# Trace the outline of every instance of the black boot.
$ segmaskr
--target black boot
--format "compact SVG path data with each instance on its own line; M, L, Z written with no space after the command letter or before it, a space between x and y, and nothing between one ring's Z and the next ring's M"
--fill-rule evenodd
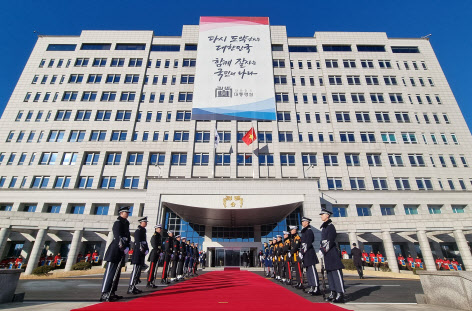
M110 293L106 292L102 293L99 301L101 302L105 301L109 301Z
M343 293L337 293L336 298L331 302L336 303L343 303L345 302Z
M297 284L296 288L299 289L303 290L304 288L303 283L301 282Z
M329 302L334 300L336 296L336 292L335 291L331 291L330 295L329 296L325 298L325 301Z
M110 297L110 299L114 300L118 300L123 298L123 296L118 295L114 292L111 292Z
M321 295L321 291L320 291L319 287L314 287L315 289L314 291L310 293L312 296L317 296Z

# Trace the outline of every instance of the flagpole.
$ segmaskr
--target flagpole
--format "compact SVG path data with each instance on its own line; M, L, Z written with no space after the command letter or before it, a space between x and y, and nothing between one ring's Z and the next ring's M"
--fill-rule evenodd
M253 140L252 155L252 164L251 162L252 166L253 174L253 179L255 179L255 172L254 157L255 153L254 155L254 149L255 143ZM255 135L255 132L253 124L254 121L251 122L252 128L252 130Z

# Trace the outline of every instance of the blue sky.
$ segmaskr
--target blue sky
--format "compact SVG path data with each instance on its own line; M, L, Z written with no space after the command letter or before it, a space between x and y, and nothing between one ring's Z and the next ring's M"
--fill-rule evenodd
M180 35L183 24L198 24L199 16L269 16L271 25L287 25L288 36L313 36L315 31L377 31L386 32L389 37L419 37L432 33L431 42L444 72L470 129L472 129L472 106L470 102L470 86L472 82L472 62L469 58L472 54L472 1L466 0L443 1L439 0L405 0L385 1L377 0L299 1L251 0L229 1L186 1L176 0L170 1L142 0L126 1L122 0L106 1L95 0L69 1L47 0L49 1L15 0L3 2L0 7L0 37L2 41L0 45L0 113L3 111L36 41L34 30L46 35L79 35L82 30L154 30L157 35Z

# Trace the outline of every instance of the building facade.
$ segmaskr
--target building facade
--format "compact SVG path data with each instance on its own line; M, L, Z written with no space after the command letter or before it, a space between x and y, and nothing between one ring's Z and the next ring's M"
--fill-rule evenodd
M131 227L135 229L137 217L147 215L151 225L159 223L200 244L200 248L208 252L211 266L238 265L241 252L248 251L254 259L263 243L291 225L299 225L301 216L312 217L314 228L320 225L318 214L323 206L333 211L340 248L350 251L350 244L357 242L366 250L381 251L391 263L399 253L422 256L428 269L435 269L434 257L457 257L466 269L472 269L470 246L472 239L471 199L472 195L472 137L428 39L420 38L388 38L386 33L316 32L313 37L287 37L285 26L270 26L277 121L194 121L191 117L200 26L184 25L181 36L157 36L151 31L83 31L80 36L40 36L0 120L0 254L2 258L22 254L29 262L36 262L43 252L59 253L68 258L66 269L70 269L78 254L96 249L102 255L112 238L111 227L120 206L132 206ZM242 137L253 126L258 137L250 147L243 143ZM219 145L214 145L215 131L219 136Z

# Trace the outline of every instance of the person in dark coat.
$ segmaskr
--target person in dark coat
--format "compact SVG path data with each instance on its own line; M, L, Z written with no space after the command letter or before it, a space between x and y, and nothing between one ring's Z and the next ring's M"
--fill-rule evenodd
M291 233L292 237L291 244L291 250L290 252L291 256L292 264L295 269L296 282L297 283L293 285L299 289L303 289L303 275L301 263L301 259L299 256L299 250L301 246L301 238L297 232L297 226L290 226Z
M188 277L190 273L189 264L191 255L191 251L190 240L187 240L186 243L186 255L184 263L184 274L187 278Z
M301 231L302 235L301 240L300 256L303 261L303 266L305 267L306 271L307 280L310 288L307 292L313 296L322 294L319 288L319 282L317 270L315 265L319 263L319 262L314 249L313 244L315 240L314 233L312 230L310 225L311 219L306 217L302 217L302 224L303 228Z
M173 250L174 239L173 236L173 231L169 231L167 232L168 236L165 241L164 248L164 261L162 273L161 283L165 283L169 284L170 282L168 279L168 272L172 254Z
M282 235L277 235L277 263L278 267L277 269L278 273L278 277L277 277L280 282L283 282L284 272L285 274L284 270L283 255L284 243L282 239L283 238Z
M171 282L173 282L177 281L177 266L179 261L180 245L181 241L181 236L177 235L173 241L172 252L171 260L172 264L171 271Z
M271 277L272 260L271 259L271 250L272 242L273 241L269 240L269 244L265 243L264 244L264 263L266 270L266 277Z
M186 239L186 237L181 237L181 241L179 247L179 256L177 270L177 279L180 280L184 279L183 272L184 265L185 261L185 257L187 256Z
M245 251L242 255L242 259L243 267L247 268L248 266L248 262L249 260L247 252Z
M127 219L129 214L129 207L123 207L119 209L119 216L113 225L112 231L113 233L113 240L106 251L104 259L107 263L106 269L104 275L100 301L114 301L123 297L116 295L116 292L121 272L121 268L123 264L123 260L128 252L130 247L130 242L129 223Z
M131 262L133 265L133 270L130 277L130 281L128 290L128 294L138 294L143 292L137 288L136 285L139 281L140 276L142 268L145 264L145 257L149 252L149 248L147 243L146 232L146 227L148 222L147 217L145 217L138 220L140 224L134 234L134 249L133 256Z
M193 274L194 276L198 276L198 272L197 274L198 268L198 264L199 252L198 243L196 243L194 244L193 255L193 260L194 258L193 267Z
M324 258L325 267L327 274L331 294L326 299L326 301L331 301L337 303L344 303L344 291L345 293L342 271L344 268L339 253L337 249L335 240L337 235L335 227L330 218L333 213L323 208L320 214L322 222L321 231L321 242L319 255Z
M157 270L158 263L161 251L162 251L162 238L161 234L162 230L162 225L155 226L155 231L151 239L151 243L152 249L148 259L150 263L150 268L148 272L148 276L147 283L146 287L150 288L154 288L158 287L154 284L155 274Z
M351 251L353 263L356 268L360 279L363 279L363 263L362 258L363 258L361 250L358 248L357 247L356 243L352 243L353 247Z
M283 251L284 269L284 275L282 280L284 284L291 285L291 276L290 255L290 251L291 247L290 240L291 242L290 236L290 232L286 231L283 231L284 237L284 241L283 248L282 253Z

